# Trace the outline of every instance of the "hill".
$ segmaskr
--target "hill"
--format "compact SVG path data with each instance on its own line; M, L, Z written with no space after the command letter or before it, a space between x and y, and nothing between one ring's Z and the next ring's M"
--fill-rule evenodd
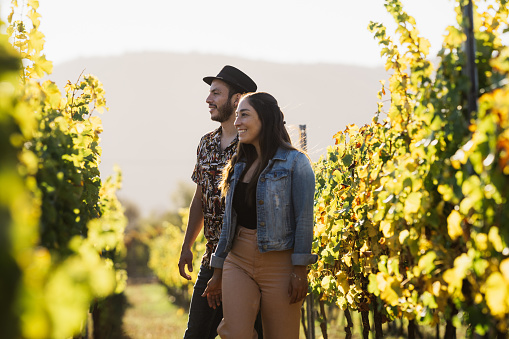
M333 144L332 136L347 125L353 123L361 125L369 122L376 111L377 103L376 93L380 88L379 80L388 78L384 69L332 64L282 64L213 55L162 53L139 53L108 57L83 58L56 65L50 78L62 88L68 80L75 82L82 71L96 75L104 84L109 111L101 115L104 127L101 144L103 151L101 169L103 177L111 174L114 164L118 164L123 172L123 187L119 194L122 199L130 201L137 205L144 216L172 208L170 196L180 181L192 184L190 178L196 158L196 148L201 136L211 130L217 128L218 124L211 121L205 99L208 94L208 86L202 80L203 76L216 75L225 64L233 65L243 70L257 82L259 90L269 92L275 96L283 109L290 132L296 135L297 125L307 125L308 152L314 162L324 153L327 146Z

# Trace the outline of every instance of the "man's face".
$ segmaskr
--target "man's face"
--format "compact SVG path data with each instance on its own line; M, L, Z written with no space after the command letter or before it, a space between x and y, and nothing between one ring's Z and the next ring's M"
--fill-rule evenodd
M222 80L214 79L210 87L210 92L206 100L209 107L209 111L211 115L211 119L220 123L228 120L233 114L235 110L232 103L233 99L228 100L229 92L229 87Z

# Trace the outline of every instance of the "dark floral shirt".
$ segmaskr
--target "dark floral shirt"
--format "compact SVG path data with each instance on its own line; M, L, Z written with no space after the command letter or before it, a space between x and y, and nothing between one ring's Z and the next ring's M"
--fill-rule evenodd
M221 149L221 143L222 127L203 136L197 149L197 162L191 178L196 184L201 185L202 193L202 204L204 219L204 235L207 240L206 249L202 259L202 265L210 267L210 258L216 247L220 236L224 211L224 198L222 198L219 187L222 177L222 170L235 153L237 148L238 140L237 136L228 147L223 151Z

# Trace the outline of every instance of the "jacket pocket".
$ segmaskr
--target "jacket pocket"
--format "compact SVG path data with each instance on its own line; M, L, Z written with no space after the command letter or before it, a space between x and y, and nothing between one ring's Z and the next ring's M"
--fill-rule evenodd
M289 188L289 170L285 169L277 169L279 170L274 170L270 172L265 175L265 179L267 183L267 190L272 194L277 193L282 194L286 194L286 192Z

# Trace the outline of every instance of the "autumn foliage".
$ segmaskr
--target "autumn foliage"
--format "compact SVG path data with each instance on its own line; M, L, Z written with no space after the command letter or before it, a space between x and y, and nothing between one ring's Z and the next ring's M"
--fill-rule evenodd
M368 26L378 41L390 75L388 84L382 83L379 100L388 99L380 104L371 124L360 127L351 125L334 136L336 142L315 165L317 185L315 205L315 236L313 248L321 256L309 275L314 293L323 301L336 304L344 310L377 311L388 321L403 317L415 323L434 325L445 319L448 326L463 324L479 334L507 333L509 317L509 208L509 90L507 78L509 70L509 50L500 40L507 26L507 1L475 1L474 30L477 48L476 61L479 82L478 111L468 111L467 94L471 82L465 71L467 61L462 45L465 41L463 8L465 1L457 1L458 27L449 27L439 55L440 61L435 69L428 55L429 43L419 33L414 19L404 12L399 0L387 0L384 5L397 22L396 39L389 37L383 24L372 23Z

